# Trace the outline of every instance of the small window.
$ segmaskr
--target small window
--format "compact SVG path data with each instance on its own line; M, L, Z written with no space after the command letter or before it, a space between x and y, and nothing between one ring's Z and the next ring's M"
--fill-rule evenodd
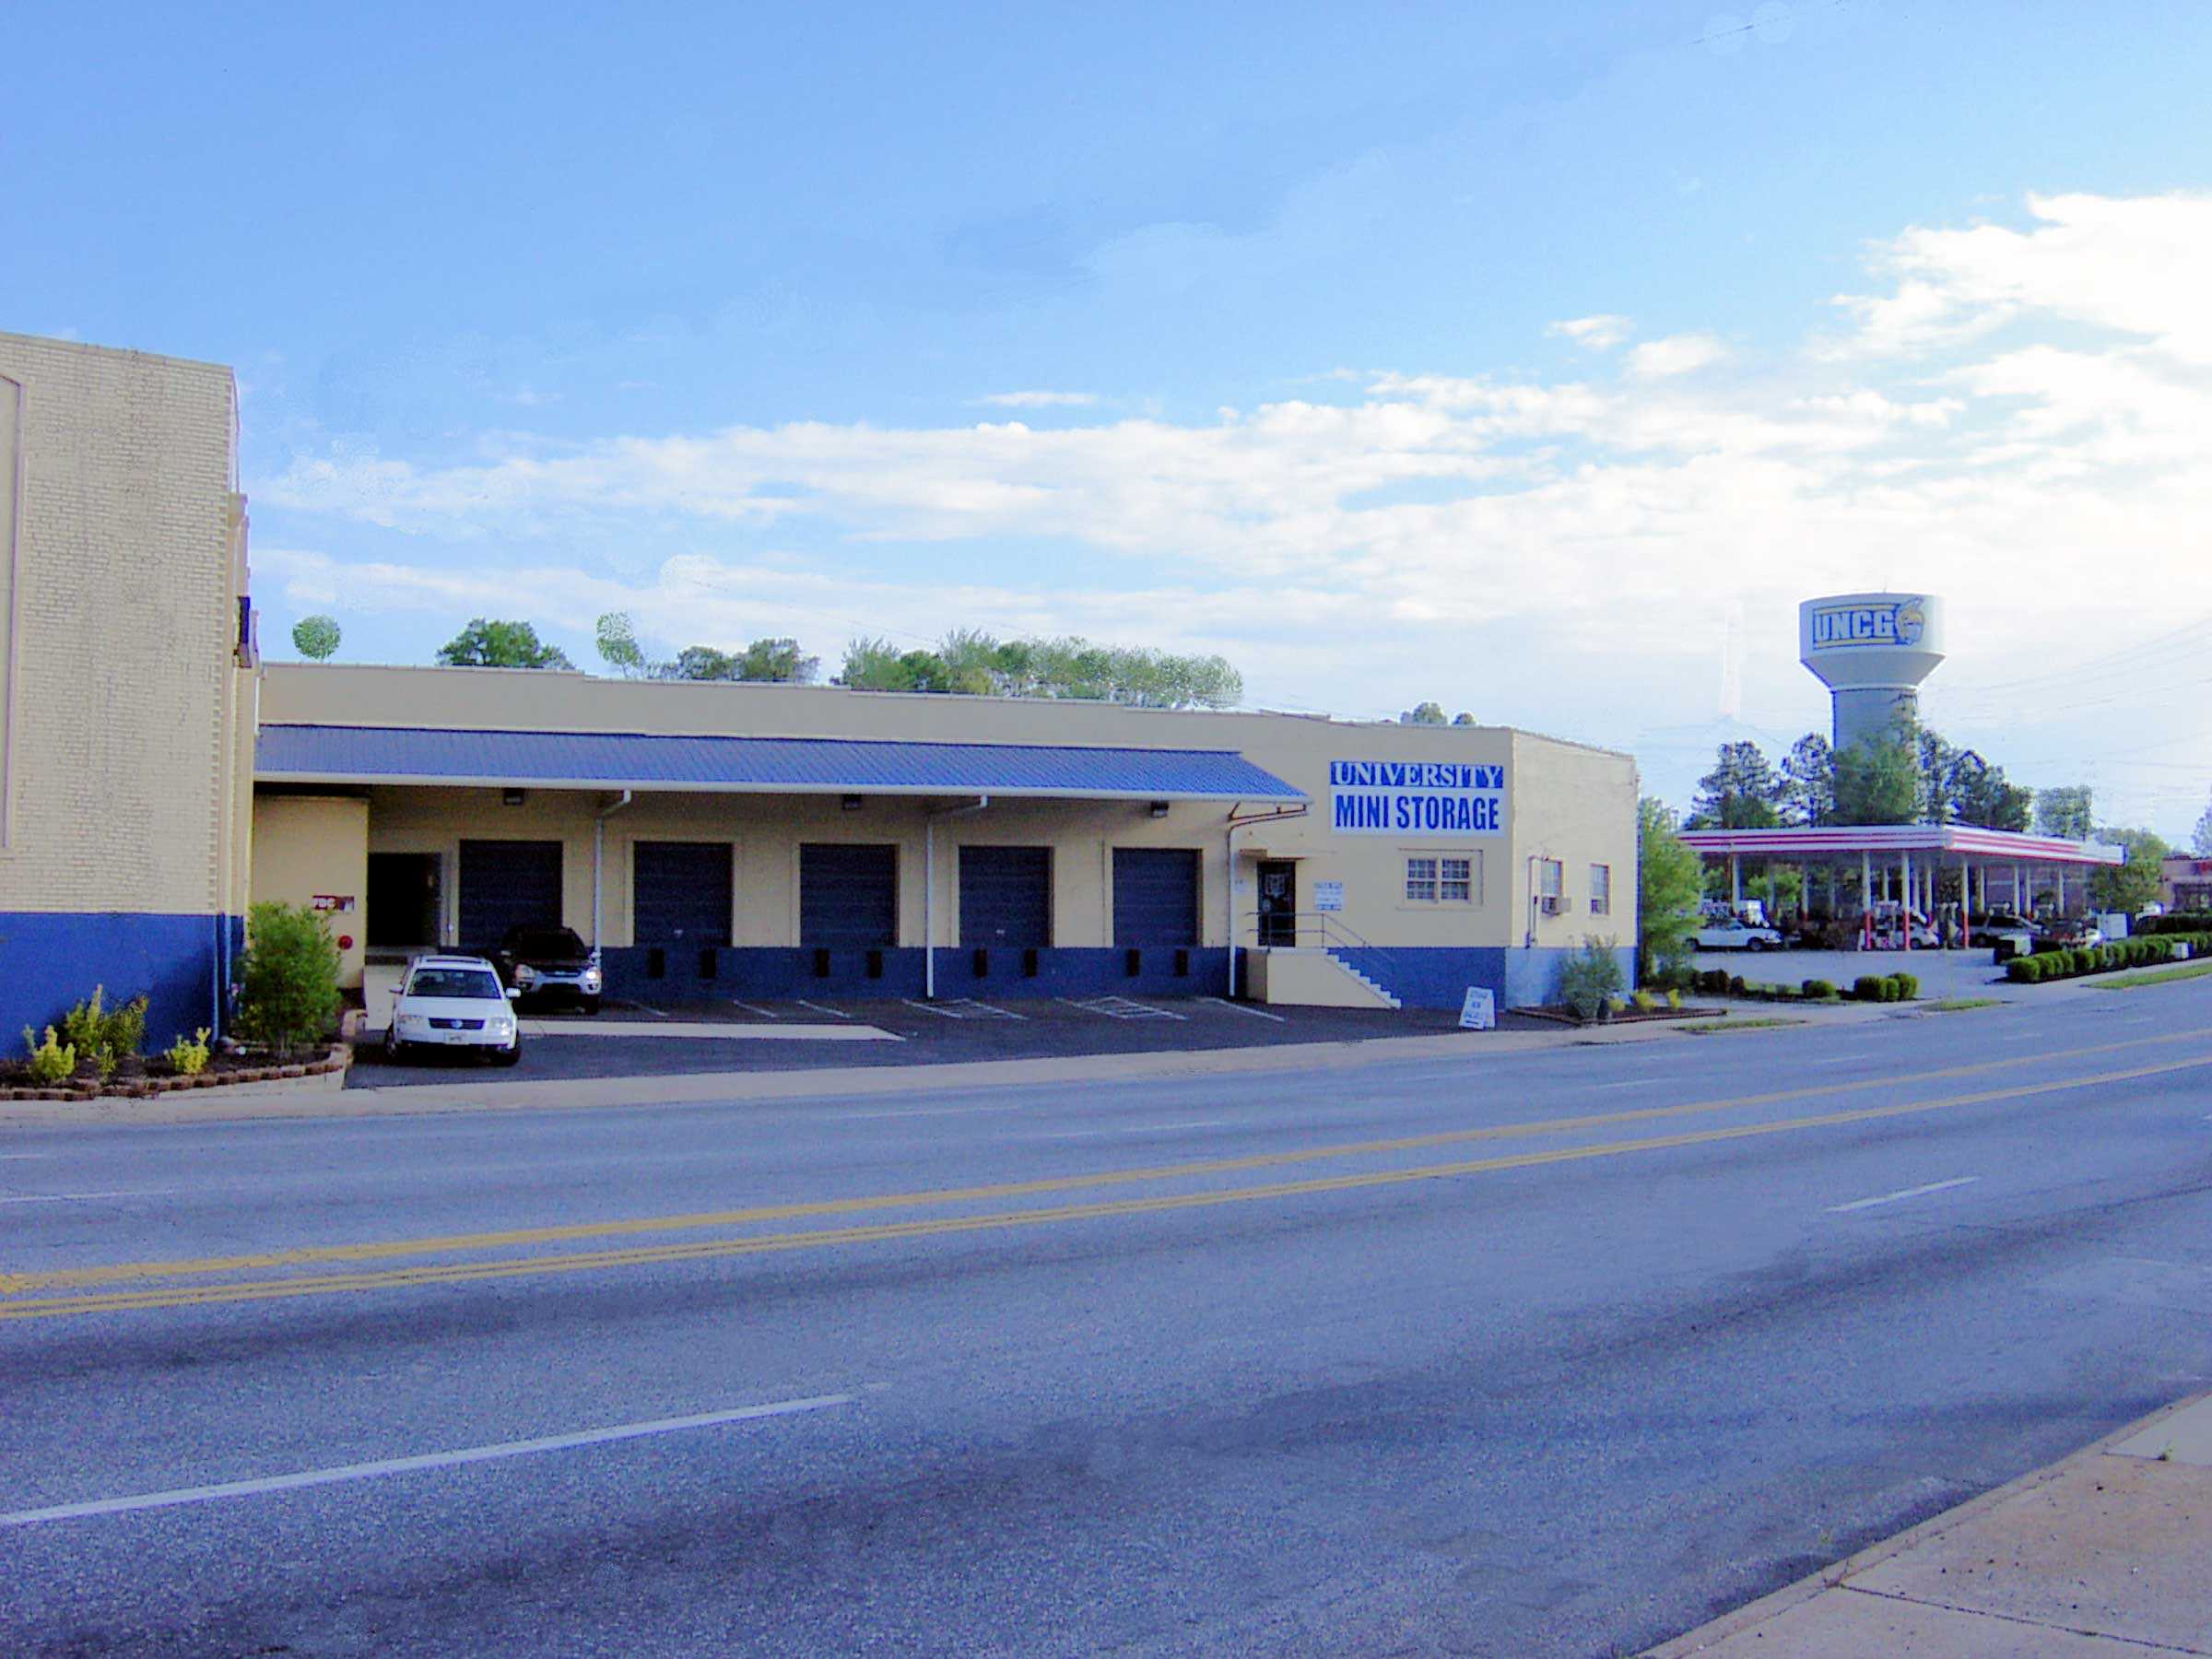
M1609 915L1610 877L1610 865L1594 863L1590 867L1590 912L1594 915Z
M1540 896L1555 900L1563 897L1563 863L1556 860L1545 859L1539 861Z
M1473 904L1479 900L1480 872L1478 854L1450 855L1432 853L1410 856L1406 860L1406 901L1410 904Z

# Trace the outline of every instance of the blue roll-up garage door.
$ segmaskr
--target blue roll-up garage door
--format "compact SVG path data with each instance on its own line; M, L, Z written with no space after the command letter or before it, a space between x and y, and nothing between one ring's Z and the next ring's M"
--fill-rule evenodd
M511 928L520 925L559 926L562 923L562 842L556 841L464 841L460 842L458 914L460 940L463 949L488 950L497 947Z
M807 843L801 847L801 945L841 949L891 947L897 940L897 848L893 845Z
M1195 849L1118 848L1113 852L1112 888L1114 944L1121 947L1194 947L1200 943L1199 886L1200 854Z
M1048 847L964 846L959 855L959 939L963 947L1021 948L1050 946L1052 856Z
M634 943L641 946L726 947L730 942L734 890L732 845L728 842L638 841L633 848Z

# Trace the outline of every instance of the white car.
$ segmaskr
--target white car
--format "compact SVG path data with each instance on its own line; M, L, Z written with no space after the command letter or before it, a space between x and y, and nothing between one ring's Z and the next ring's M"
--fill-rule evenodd
M1707 923L1690 935L1688 942L1699 950L1738 948L1755 952L1783 947L1785 942L1782 934L1771 927L1749 925L1739 920Z
M504 987L490 962L481 958L429 956L413 961L396 996L385 1043L386 1058L397 1062L411 1051L439 1048L469 1050L501 1065L513 1065L520 1057L519 1021L512 1002L520 993Z

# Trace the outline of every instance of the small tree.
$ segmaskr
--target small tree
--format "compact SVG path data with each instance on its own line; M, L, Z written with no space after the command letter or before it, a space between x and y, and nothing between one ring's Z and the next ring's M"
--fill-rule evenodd
M1451 724L1456 727L1472 727L1478 724L1470 712L1462 711L1454 715Z
M477 618L438 651L437 659L441 665L512 667L534 669L572 669L573 664L559 647L540 641L531 623Z
M1441 704L1434 701L1424 701L1399 715L1400 724L1418 725L1445 725L1448 719Z
M2035 826L2038 833L2077 841L2088 840L2093 829L2093 796L2089 785L2077 785L2041 789L2035 794Z
M2208 805L2194 825L2192 840L2192 850L2195 856L2201 858L2212 858L2212 805Z
M1777 804L1783 798L1784 785L1758 745L1747 740L1720 745L1714 768L1700 781L1698 796L1693 800L1691 825L1701 828L1758 829L1777 827L1781 820Z
M1834 754L1835 822L1847 825L1908 824L1916 820L1922 798L1922 776L1912 732L1900 724L1890 732L1864 739Z
M1789 823L1806 827L1820 826L1832 821L1836 806L1834 758L1830 740L1818 733L1808 733L1796 741L1781 763L1781 787L1783 803Z
M280 1052L321 1039L337 1020L340 1000L336 982L340 954L323 915L304 906L265 901L250 907L246 948L241 962L241 1002L237 1024L241 1038Z
M2121 866L2099 866L2088 876L2088 889L2091 902L2098 911L2135 914L2159 900L2161 888L2161 862L2171 850L2160 838L2148 830L2105 828L2096 831L2097 839L2123 846L2127 861Z
M649 670L630 617L622 611L602 614L595 623L595 645L601 659L624 677L638 677Z
M1686 943L1695 925L1701 891L1700 859L1676 836L1671 811L1654 797L1646 797L1639 802L1640 841L1638 869L1638 965L1644 982L1668 982L1688 967L1690 952Z
M327 661L338 650L342 638L341 629L334 618L319 614L303 618L294 627L291 637L295 648L303 658L318 662Z

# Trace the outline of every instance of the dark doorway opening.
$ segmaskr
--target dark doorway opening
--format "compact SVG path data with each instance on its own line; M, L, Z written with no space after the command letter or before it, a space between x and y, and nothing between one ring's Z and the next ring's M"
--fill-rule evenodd
M442 908L442 859L439 853L371 853L367 857L364 933L367 948L416 948L437 946L441 941Z
M1266 860L1258 864L1258 946L1265 947L1292 947L1298 944L1296 864L1290 861Z

